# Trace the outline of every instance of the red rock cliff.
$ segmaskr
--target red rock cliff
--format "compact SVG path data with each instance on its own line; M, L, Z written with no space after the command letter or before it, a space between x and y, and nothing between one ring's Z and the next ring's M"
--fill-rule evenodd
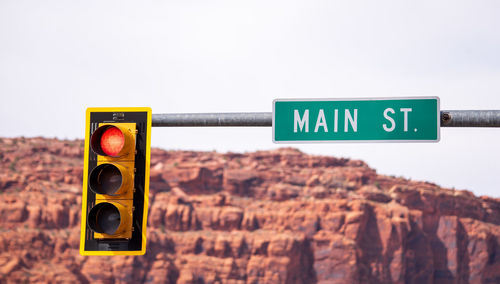
M83 142L36 138L2 138L0 144L0 283L37 282L73 282L136 283L149 282L172 283L500 283L500 200L487 197L476 197L471 192L444 189L433 184L380 175L361 161L308 155L289 148L243 154L152 150L147 254L139 257L82 257L78 253L83 155Z

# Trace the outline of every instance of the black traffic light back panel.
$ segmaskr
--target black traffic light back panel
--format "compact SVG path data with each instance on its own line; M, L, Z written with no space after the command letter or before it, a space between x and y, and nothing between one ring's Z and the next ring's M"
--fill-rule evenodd
M132 239L94 239L93 232L86 223L81 229L85 228L84 250L85 252L124 251L141 251L143 247L143 236L145 236L142 231L145 226L143 226L145 197L146 169L149 163L149 158L145 156L148 152L148 126L148 112L118 112L90 112L90 133L87 133L87 137L91 137L92 133L97 129L100 123L136 123L137 130L136 141L135 171L134 184L135 188L133 202L134 209L132 222L133 226ZM97 155L91 148L90 143L86 143L88 154L87 176L97 165ZM96 195L91 190L87 182L87 189L86 212L81 212L87 216L91 208L95 205L96 199Z

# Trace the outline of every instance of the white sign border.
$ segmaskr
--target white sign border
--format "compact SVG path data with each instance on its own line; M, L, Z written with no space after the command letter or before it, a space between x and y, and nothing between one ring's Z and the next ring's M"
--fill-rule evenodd
M368 97L364 98L360 97L356 98L308 98L306 99L296 98L274 99L272 103L272 141L276 144L306 144L329 143L436 143L440 141L441 137L440 133L441 123L441 119L440 98L437 96L424 96L418 97ZM424 99L435 99L437 102L437 140L303 140L281 141L275 141L275 106L276 102L289 101L326 101L324 102L333 101L368 101L391 100L421 100Z

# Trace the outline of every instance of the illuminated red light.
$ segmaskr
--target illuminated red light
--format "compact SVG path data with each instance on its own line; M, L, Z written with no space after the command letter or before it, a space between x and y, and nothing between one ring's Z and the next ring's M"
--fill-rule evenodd
M121 130L116 127L110 127L102 134L100 142L102 151L109 156L117 156L122 149L125 143L125 139L124 135Z

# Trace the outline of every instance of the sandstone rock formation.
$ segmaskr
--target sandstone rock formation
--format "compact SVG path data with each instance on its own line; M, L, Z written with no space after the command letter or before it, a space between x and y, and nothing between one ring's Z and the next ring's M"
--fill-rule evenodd
M152 150L147 252L145 256L85 257L79 255L79 248L83 142L40 138L1 138L0 146L0 283L38 282L57 283L86 283L98 281L105 283L427 283L500 283L500 199L475 196L470 192L441 188L434 184L381 175L361 161L307 155L291 148L242 154L227 153Z

